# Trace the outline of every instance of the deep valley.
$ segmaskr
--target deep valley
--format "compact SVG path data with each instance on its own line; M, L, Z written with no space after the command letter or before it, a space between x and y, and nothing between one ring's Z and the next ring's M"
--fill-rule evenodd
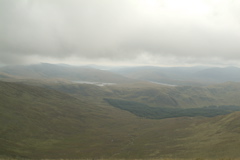
M54 66L56 77L47 77L41 69L35 72L33 77L31 72L15 71L19 74L13 74L14 67L9 71L2 71L0 86L0 154L2 158L52 159L82 159L86 158L127 159L176 158L240 158L240 153L238 153L240 133L240 98L240 82L226 82L199 86L191 85L184 85L168 86L124 77L119 75L120 79L104 76L105 80L101 83L116 83L112 85L100 85L71 82L74 80L95 82L101 78L94 74L94 80L86 76L82 71L74 69L74 77L69 79L57 75L58 66ZM113 74L108 71L103 71L108 75ZM72 71L68 66L68 72ZM93 72L99 72L96 68ZM26 78L25 73L30 74ZM87 77L82 79L77 77Z

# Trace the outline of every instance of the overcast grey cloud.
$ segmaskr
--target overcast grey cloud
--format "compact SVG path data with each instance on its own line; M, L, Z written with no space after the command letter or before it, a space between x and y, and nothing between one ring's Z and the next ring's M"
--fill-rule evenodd
M192 65L199 64L230 65L234 64L239 65L240 57L240 1L212 0L102 0L0 0L0 64L32 63L45 61L54 62L75 63L75 64L100 62L118 64L123 63L157 65Z

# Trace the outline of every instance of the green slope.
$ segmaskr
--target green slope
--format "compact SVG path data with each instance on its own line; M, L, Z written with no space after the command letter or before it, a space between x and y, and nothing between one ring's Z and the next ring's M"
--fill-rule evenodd
M150 158L148 157L154 158L158 157L167 158L230 158L239 158L240 156L238 149L239 149L240 143L238 140L240 137L239 128L239 124L240 112L235 112L237 113L230 114L226 116L222 116L213 118L203 118L205 119L197 118L180 118L166 119L158 121L154 121L151 123L151 127L145 126L147 129L141 132L139 136L134 141L132 145L126 148L130 153L129 156L133 158ZM123 155L127 154L122 152Z
M126 85L122 85L108 86L116 97L112 96L112 98L120 98L126 100L135 101L147 104L147 105L155 107L160 107L183 108L190 108L203 107L213 105L234 105L238 106L240 104L240 100L237 95L240 95L240 83L234 82L225 83L211 86L202 87L184 86L169 87L160 85L142 83L138 83Z
M39 87L31 86L20 84L5 82L0 82L0 156L35 158L76 158L109 157L113 156L115 153L129 142L136 129L140 124L135 116L115 109L110 106L95 105L98 103L94 102L83 101L72 97L66 94L52 90Z
M209 106L214 105L218 106L225 105L232 105L239 106L240 102L239 96L240 94L240 83L235 82L229 82L221 84L210 86L204 87L182 86L171 87L149 83L140 82L142 83L135 83L121 84L101 87L99 86L83 84L56 83L47 85L39 84L41 86L61 91L79 98L85 98L91 100L95 100L102 101L103 98L121 99L129 101L134 101L146 104L152 107L157 107L180 108L196 108Z
M177 86L173 87L144 82L135 82L122 76L105 71L90 68L67 66L48 64L38 64L40 65L24 66L9 66L0 68L4 73L0 75L1 80L16 81L28 84L36 85L57 90L74 96L80 98L91 100L96 100L100 101L104 98L116 98L143 103L153 107L189 108L202 107L213 105L234 105L238 106L240 103L238 96L240 93L240 83L234 82L228 82L221 84L201 87L193 86ZM125 83L115 85L102 87L85 84L72 84L72 81L76 81L78 80L97 81L102 82ZM13 80L10 75L24 76L25 79L21 79L17 77ZM192 72L191 68L188 72ZM58 80L58 84L54 82ZM182 72L180 68L179 72ZM178 73L176 70L174 73ZM35 80L31 79L35 77Z
M29 86L3 82L0 82L0 100L1 104L0 111L0 125L1 145L0 154L14 153L10 155L26 156L32 153L35 148L42 147L46 144L47 146L60 140L67 135L73 135L83 131L84 121L84 117L82 110L88 107L82 102L72 97L62 93L51 90L34 87Z
M231 114L211 118L197 117L186 117L170 118L158 120L152 120L138 117L126 111L112 107L108 104L101 101L97 98L95 100L82 96L77 99L65 93L49 89L21 84L4 82L0 82L0 155L6 157L12 157L37 158L41 159L46 158L60 158L64 159L71 158L170 158L239 158L240 154L238 150L240 134L239 130L240 122L240 113L236 112ZM220 88L225 86L219 86Z
M92 102L103 103L103 98L121 99L129 101L133 101L145 104L152 107L177 108L198 108L210 106L219 106L228 105L239 106L240 102L239 96L240 92L240 83L234 82L230 82L209 86L204 87L182 86L171 87L144 82L138 83L129 83L106 86L99 86L87 84L75 84L67 81L59 80L23 80L18 82L20 83L31 84L60 91L81 99L88 100Z
M129 101L118 99L109 99L105 98L104 100L114 107L124 110L128 111L137 116L152 119L163 119L167 118L184 117L195 117L199 116L206 117L214 117L220 115L225 115L236 111L240 111L240 106L211 106L199 108L189 108L185 109L179 108L173 108L153 107L149 107L148 105L141 103L133 101Z

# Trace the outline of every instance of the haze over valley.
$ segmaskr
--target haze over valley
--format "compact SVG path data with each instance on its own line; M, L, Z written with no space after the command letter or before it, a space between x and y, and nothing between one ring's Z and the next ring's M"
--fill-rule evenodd
M157 159L209 159L240 159L240 133L240 53L240 30L240 2L236 1L210 0L120 0L50 0L0 0L0 159Z
M83 66L60 65L43 63L42 64L30 65L5 66L0 68L1 110L1 157L44 158L194 158L198 157L205 158L218 158L223 157L238 158L240 153L233 149L239 145L238 141L232 142L239 137L238 131L240 104L239 96L240 92L240 83L238 79L230 76L219 79L207 74L199 79L198 73L220 70L221 75L238 72L238 68L228 68L182 67L178 68L146 67L128 67L106 70ZM182 79L178 79L181 74L189 75ZM152 83L153 80L161 83ZM162 83L173 84L168 85Z

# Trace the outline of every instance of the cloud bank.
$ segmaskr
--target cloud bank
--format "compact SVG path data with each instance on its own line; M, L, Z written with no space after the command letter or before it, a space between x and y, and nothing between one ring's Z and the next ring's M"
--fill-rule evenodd
M164 65L178 65L211 64L222 65L237 64L240 59L240 9L240 1L210 0L197 0L193 1L189 0L119 0L44 0L0 0L0 63L5 64L28 63L46 61L50 60L58 62L68 62L80 63L87 62L101 62L126 63Z

